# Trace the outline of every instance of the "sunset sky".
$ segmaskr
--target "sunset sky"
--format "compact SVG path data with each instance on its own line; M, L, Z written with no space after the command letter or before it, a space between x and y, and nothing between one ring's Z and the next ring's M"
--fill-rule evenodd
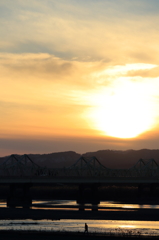
M159 0L51 0L6 0L0 2L0 156L16 153L20 154L29 153L47 153L72 150L81 153L92 151L108 149L122 150L147 148L152 149L159 149Z

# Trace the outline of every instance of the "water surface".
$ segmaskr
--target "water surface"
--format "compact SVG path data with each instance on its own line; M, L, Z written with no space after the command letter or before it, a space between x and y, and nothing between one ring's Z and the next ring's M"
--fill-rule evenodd
M84 226L85 222L87 223L89 228L89 232L117 233L121 234L136 235L150 235L154 236L159 235L159 221L132 221L102 220L82 220L76 219L47 220L48 219L40 220L35 220L28 219L24 220L0 220L0 230L21 230L54 231L59 231L84 232ZM41 201L33 200L33 209L37 208L44 209L57 209L66 210L70 209L78 212L78 206L75 201L65 200ZM148 205L130 204L126 204L114 202L108 202L104 201L106 202L101 202L98 206L102 208L100 211L106 211L113 208L117 211L121 208L122 209L137 209L141 208L146 209L158 209L159 205ZM1 201L0 207L6 207L6 203ZM90 204L85 206L91 206Z

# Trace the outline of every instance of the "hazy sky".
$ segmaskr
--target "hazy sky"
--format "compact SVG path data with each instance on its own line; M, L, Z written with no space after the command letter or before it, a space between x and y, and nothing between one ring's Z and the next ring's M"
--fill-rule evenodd
M158 149L159 139L159 26L159 0L51 0L6 0L0 2L0 156L16 153L46 153L71 150L81 153L105 149L138 149L143 148Z

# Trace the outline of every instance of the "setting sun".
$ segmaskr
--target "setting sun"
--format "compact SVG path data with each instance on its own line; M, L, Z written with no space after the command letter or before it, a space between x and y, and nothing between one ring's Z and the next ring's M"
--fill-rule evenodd
M113 137L122 138L132 138L136 137L140 134L154 127L155 121L155 113L156 115L155 106L153 101L153 97L155 90L153 84L145 81L143 82L141 78L140 81L135 81L135 79L128 77L121 77L117 75L115 81L115 86L111 84L107 87L103 88L97 93L91 96L90 97L90 103L94 106L88 114L90 119L93 124L94 128L100 130L105 135ZM123 65L121 69L118 66L118 71L125 74L127 66L126 65L124 70ZM144 66L141 64L135 66L135 69ZM111 71L111 76L115 72ZM127 69L131 69L130 67Z
M136 96L135 100L133 97L133 93L128 94L130 93L123 94L119 93L118 95L112 96L109 97L108 102L105 102L94 111L93 118L95 119L96 125L97 128L102 131L107 135L114 137L123 138L131 138L135 137L141 133L148 130L151 126L152 128L153 122L152 115L150 114L151 110L149 106L148 102L145 101L138 96ZM109 107L108 105L109 102Z

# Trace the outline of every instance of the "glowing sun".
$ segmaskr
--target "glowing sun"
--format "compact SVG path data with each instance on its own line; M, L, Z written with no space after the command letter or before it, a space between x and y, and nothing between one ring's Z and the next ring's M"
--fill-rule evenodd
M121 138L133 138L144 132L148 130L153 126L154 122L154 111L150 100L147 94L150 89L147 87L143 87L142 83L137 85L134 83L129 82L122 84L112 91L104 90L92 98L95 106L90 112L90 116L93 121L94 128L100 130L103 134L114 137Z

